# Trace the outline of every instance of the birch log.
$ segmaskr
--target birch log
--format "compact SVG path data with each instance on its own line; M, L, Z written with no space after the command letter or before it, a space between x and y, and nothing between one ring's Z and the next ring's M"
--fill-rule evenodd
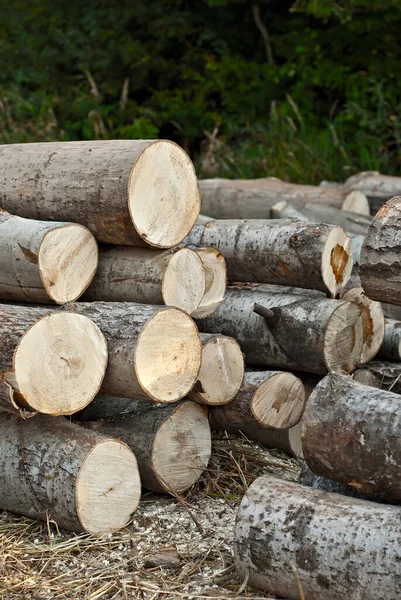
M245 433L248 438L258 442L267 448L279 450L291 456L298 458L303 458L303 454L301 437L302 427L302 420L297 424L291 428L276 430L267 428L260 426L252 428L252 432Z
M361 250L360 263L360 273L361 283L366 293L371 299L401 306L401 264L399 257L401 246L401 197L395 197L388 201L375 216L370 227Z
M0 507L11 512L42 520L52 519L63 529L94 534L116 530L125 526L138 506L141 492L140 478L135 456L124 443L84 429L62 417L54 418L41 415L26 421L3 414L0 417Z
M163 304L180 308L189 314L193 313L200 305L205 294L206 276L202 260L195 251L186 248L163 250L158 250L147 248L117 247L108 246L100 248L99 267L96 276L83 298L88 301L131 302L156 305Z
M272 294L247 290L229 289L221 307L210 317L197 323L203 332L217 332L236 338L245 354L245 364L284 370L296 370L323 374L330 370L344 370L351 373L359 364L363 341L363 328L361 311L357 306L349 302L316 298L301 298L296 296ZM257 313L253 310L256 304L260 305Z
M98 263L98 252L96 240L88 229L80 225L68 223L37 221L14 216L4 211L0 211L0 300L40 303L63 303L76 300L86 289L95 275Z
M262 372L247 371L241 388L234 400L228 404L212 408L210 412L211 427L216 430L225 430L235 432L242 431L249 439L254 439L251 428L256 425L273 429L289 429L300 421L305 405L305 396L304 387L300 379L288 372L266 371Z
M232 401L240 389L244 376L244 358L240 347L238 343L234 338L225 336L218 334L204 334L200 334L202 345L202 354L201 365L196 384L187 396L193 400L202 404L213 405L222 405Z
M224 255L227 265L227 274L230 281L249 281L318 289L329 293L334 297L347 283L352 271L352 247L350 239L341 228L325 225L313 225L289 219L277 220L256 220L250 221L232 220L210 221L203 225L196 225L184 242L200 246L204 245L215 247Z
M147 489L161 493L181 494L195 484L208 464L211 453L211 434L206 409L191 401L187 401L172 405L148 405L131 399L129 410L125 417L87 423L90 428L97 432L115 437L126 443L136 455L143 486ZM102 404L112 403L114 399L110 397L95 399L93 408L88 409L99 417L102 413Z
M53 415L67 415L82 409L92 400L99 390L106 370L107 362L107 346L106 341L99 328L87 317L79 315L54 312L49 314L49 308L20 305L0 304L0 334L2 342L0 352L0 411L17 412L24 416L36 411Z
M202 209L204 213L219 219L270 219L270 209L276 203L284 200L301 207L308 203L315 202L369 215L369 204L366 197L362 192L339 189L326 189L316 186L293 184L272 177L253 180L206 179L199 181L202 203Z
M105 377L101 389L102 393L117 396L150 399L157 402L174 402L184 397L192 388L196 382L201 363L202 346L194 320L181 310L173 307L157 307L143 304L95 302L92 303L72 303L62 308L66 311L86 316L97 324L107 340L109 359Z
M367 197L373 214L376 214L383 204L392 197L401 195L401 177L384 175L376 171L361 172L348 178L345 183L346 187L361 191Z
M362 368L357 370L354 375L355 380L364 384L397 394L401 394L401 362L397 362L378 360L373 360Z
M346 497L305 487L298 484L266 476L258 478L250 487L241 502L236 521L234 543L235 564L241 578L251 585L283 598L298 600L302 597L308 600L397 600L401 594L400 550L401 538L401 508Z
M401 501L401 404L397 394L359 384L349 377L341 374L331 374L324 378L317 386L309 398L303 418L302 444L306 462L314 473L349 485L365 493L395 501Z
M0 146L0 206L11 213L28 218L75 222L87 226L99 241L125 245L149 245L164 248L172 247L180 243L189 232L196 220L201 205L196 175L191 160L181 148L172 142L164 140L107 140L109 141L60 142L4 145Z
M401 361L401 322L389 319L385 319L385 325L384 338L378 354L378 356L383 358L392 360Z
M205 271L205 291L199 306L192 314L194 318L204 318L214 313L219 307L223 301L226 289L227 281L227 271L226 262L223 256L217 249L209 247L194 247L203 264Z

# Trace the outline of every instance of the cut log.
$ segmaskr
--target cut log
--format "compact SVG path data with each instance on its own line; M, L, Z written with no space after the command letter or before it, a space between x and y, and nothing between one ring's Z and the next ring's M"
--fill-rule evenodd
M216 430L224 430L236 432L240 431L253 440L252 429L253 425L277 429L287 429L294 426L300 421L305 405L305 396L304 387L300 379L288 372L267 371L261 372L247 371L241 388L234 400L228 404L212 408L210 412L211 427Z
M386 359L401 361L401 322L389 319L385 319L385 327L384 338L381 346L377 355Z
M362 286L369 297L375 300L397 305L401 305L401 263L399 259L401 244L401 197L395 197L388 201L375 216L364 241L361 251L359 272Z
M341 494L348 497L354 498L358 498L362 500L375 501L374 497L362 493L348 485L316 475L309 469L309 468L305 461L302 466L298 480L300 484L314 489Z
M139 401L126 400L128 413L122 418L86 423L90 428L100 433L118 438L127 444L136 455L143 486L150 490L161 493L181 494L187 490L197 481L208 464L211 453L211 434L206 409L191 401L187 401L173 405L147 405ZM98 418L104 415L103 406L107 415L109 411L108 405L112 405L115 399L108 397L99 397L88 410L91 415L95 414ZM120 407L124 400L120 398Z
M94 534L120 529L128 523L131 515L138 507L141 491L140 479L136 458L128 446L121 442L84 429L62 417L54 418L41 415L27 421L1 414L0 422L0 507L11 512L42 520L52 519L63 529Z
M368 199L371 209L372 214L376 214L387 200L395 196L401 195L401 177L383 175L376 171L367 171L361 172L348 178L345 183L346 187L361 191Z
M206 277L205 292L198 308L192 313L195 318L204 318L214 313L223 302L227 284L227 273L226 262L223 256L217 249L208 247L194 247L199 256L202 261Z
M0 356L1 383L0 388L0 410L12 412L22 409L21 416L30 416L24 414L24 409L54 415L68 415L84 408L98 392L105 374L107 363L107 344L99 328L89 318L79 315L54 312L49 315L49 308L6 304L0 304L0 333L2 341Z
M302 298L297 296L272 294L247 290L229 289L221 307L211 316L198 322L200 329L206 332L217 332L236 338L245 354L245 363L252 366L260 366L284 370L296 370L322 374L330 370L344 370L351 373L359 364L363 341L363 328L361 311L355 304L343 301L315 298Z
M399 561L401 508L350 498L309 488L271 477L265 476L259 478L250 486L241 503L236 520L234 543L235 564L241 578L251 585L283 598L298 600L302 597L308 600L397 600L401 594L401 581Z
M244 358L240 347L238 343L234 338L225 336L218 334L201 334L202 348L202 361L197 381L194 387L187 396L193 400L202 404L213 405L217 405L226 404L234 398L240 389L244 376Z
M398 394L401 394L401 362L396 362L377 360L373 360L362 368L357 370L354 375L354 379L358 382Z
M360 360L360 365L369 362L378 352L383 343L385 327L385 322L383 312L380 303L374 301L367 297L362 287L353 287L341 293L339 297L343 300L355 303L360 309L362 313L363 325L363 334L364 340Z
M384 315L386 318L391 319L398 321L401 321L401 306L397 306L392 304L383 303L383 301L381 304Z
M232 220L210 221L204 225L195 225L185 242L200 246L204 245L215 247L224 255L227 265L227 274L230 281L249 281L318 289L329 293L334 297L347 283L352 271L352 247L350 239L341 228L325 225L312 225L290 219L280 220L260 220L248 221Z
M109 246L100 248L99 266L96 276L83 298L88 301L131 302L158 305L163 304L180 308L189 314L193 313L201 303L205 292L206 278L202 260L195 251L187 248L164 250L158 250L146 248L114 247Z
M350 377L336 373L327 376L318 384L309 398L303 418L302 444L306 462L312 471L317 474L351 486L362 492L394 501L401 501L401 404L396 394L357 383Z
M302 427L302 420L298 424L288 429L275 430L266 428L261 426L252 428L252 438L248 435L249 438L260 443L267 448L280 450L291 456L298 458L303 458L303 454L301 437Z
M106 373L101 389L102 393L121 397L151 399L157 402L174 402L184 397L192 388L196 382L201 363L202 346L196 325L192 319L180 309L169 307L157 307L143 304L95 302L93 303L76 303L65 305L62 310L87 316L95 323L104 334L108 345L109 359Z
M206 179L199 181L203 213L219 219L270 219L270 209L276 203L284 200L301 207L309 203L315 202L368 215L369 211L369 204L365 195L359 191L351 191L343 188L335 189L325 189L321 187L288 183L272 177L253 180Z
M324 292L317 290L271 284L264 284L248 282L234 282L228 286L228 290L238 290L239 294L243 290L248 290L256 292L260 292L277 295L293 295L305 298L317 298L324 299L328 297Z
M99 241L125 245L149 245L164 248L172 247L180 243L189 232L196 220L201 205L196 175L191 160L181 148L172 142L164 140L109 140L107 141L61 142L7 145L0 146L0 207L19 216L38 219L76 222L88 227Z
M50 303L55 302L60 304L78 299L86 289L94 277L98 263L98 252L96 240L89 230L82 226L72 223L59 223L30 220L14 216L4 211L0 211L0 300L40 303Z

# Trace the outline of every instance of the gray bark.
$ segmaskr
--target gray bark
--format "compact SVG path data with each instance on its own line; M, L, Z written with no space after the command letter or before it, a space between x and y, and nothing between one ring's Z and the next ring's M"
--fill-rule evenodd
M400 548L401 544L401 508L374 503L309 488L270 477L264 476L255 481L244 496L238 512L235 530L234 547L235 564L242 579L249 577L249 584L280 597L298 600L303 597L307 600L398 600L401 594Z
M363 369L358 369L355 373L355 377L358 381L358 373L369 373L369 385L371 385L385 391L389 391L397 394L401 394L401 362L395 362L379 360L374 360L363 366ZM362 379L366 380L366 376Z
M401 177L383 175L376 171L361 172L348 178L345 183L346 187L359 190L367 196L373 215L377 212L387 200L395 196L401 195Z
M401 322L389 319L385 319L385 329L383 342L378 353L379 357L392 360L401 361Z
M352 378L339 374L331 374L324 378L317 386L308 401L303 418L303 449L306 462L314 473L352 486L362 492L395 501L401 501L401 404L396 394L356 383Z
M337 493L349 497L369 501L374 499L374 497L362 493L350 486L315 474L311 471L306 462L304 462L301 469L298 481L302 485L323 491Z

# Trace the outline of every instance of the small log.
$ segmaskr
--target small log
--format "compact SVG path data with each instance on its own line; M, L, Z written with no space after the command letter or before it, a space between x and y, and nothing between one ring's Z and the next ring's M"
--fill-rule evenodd
M214 314L198 323L203 332L217 332L236 338L245 354L246 365L267 367L282 370L294 370L323 374L330 370L344 370L351 373L359 364L363 341L363 328L361 311L355 304L343 301L315 298L306 298L289 295L271 294L249 290L229 289L222 305Z
M0 210L0 300L40 303L63 303L73 301L80 297L94 277L98 264L98 252L96 240L89 230L82 226L72 223L66 223L38 221L17 217Z
M19 412L21 416L30 416L28 411L57 415L67 415L82 409L92 400L99 390L106 371L108 353L106 341L100 330L91 320L84 316L72 314L53 312L49 315L50 307L36 307L25 305L0 304L0 333L2 341L0 355L1 384L0 389L0 411Z
M368 215L369 211L369 203L363 192L346 190L342 188L336 189L325 189L321 187L288 183L275 178L271 177L252 180L205 179L199 181L202 204L202 209L204 213L218 219L270 219L270 208L279 201L286 201L300 207L313 202Z
M354 375L354 379L360 383L398 394L401 394L401 362L395 362L379 360L373 360L362 368L357 370Z
M194 250L186 248L163 250L158 250L147 248L117 247L108 246L100 248L99 267L96 275L83 299L88 301L133 302L145 304L175 306L190 314L198 309L205 293L206 277L202 260Z
M401 322L389 319L385 319L385 325L384 338L381 346L378 353L379 357L387 359L401 361Z
M173 247L180 243L189 232L196 220L200 206L200 198L196 175L190 158L178 145L166 140L109 140L99 141L58 142L2 145L0 149L0 207L20 217L81 223L90 229L100 242L127 245L149 245L161 248Z
M359 307L362 313L363 329L363 334L364 340L360 360L360 364L365 364L374 358L382 346L385 332L385 322L383 312L380 303L374 301L367 297L362 287L353 287L342 292L339 297L343 300L353 302Z
M216 430L224 430L236 432L241 431L250 439L254 439L251 428L255 425L275 429L289 429L300 421L305 405L305 396L304 387L301 380L291 373L286 372L270 371L259 372L247 371L241 388L234 400L228 404L221 406L213 407L210 412L211 427Z
M87 316L97 325L107 339L109 358L106 374L101 389L101 393L130 398L144 398L159 402L174 402L184 397L195 384L201 364L202 347L197 328L191 317L179 309L172 307L158 307L145 304L94 302L92 303L73 303L64 306L62 310Z
M375 500L373 497L362 493L348 485L316 475L310 470L306 462L303 462L298 480L301 485L328 492L337 493L349 497L368 501Z
M215 247L224 255L227 265L228 281L250 281L317 289L327 292L334 297L347 283L352 271L352 248L350 239L341 228L325 225L313 225L289 219L277 220L258 220L248 221L232 220L210 221L204 225L196 225L184 242L200 246L204 245Z
M2 413L0 417L0 507L11 512L42 520L53 519L62 529L93 534L117 530L125 526L138 506L141 492L140 478L136 458L129 448L119 440L108 438L73 424L63 417L54 418L41 415L25 421Z
M227 271L226 262L223 256L217 249L209 247L194 247L199 256L202 261L206 276L205 291L199 306L192 314L194 318L204 318L214 313L223 302L227 284Z
M392 197L401 195L401 177L384 175L376 171L361 172L348 178L345 183L346 187L361 191L368 199L372 213L376 214L387 201Z
M303 430L302 443L306 462L314 473L351 486L362 492L394 501L401 501L401 404L396 394L357 383L350 377L338 373L327 376L318 384L309 398L303 418Z
M252 438L248 435L249 438L260 443L267 448L280 450L289 455L298 458L303 458L302 442L301 438L302 428L302 421L290 428L278 430L270 429L261 426L252 428Z
M259 478L250 486L241 503L237 516L234 539L234 554L235 564L241 578L251 585L283 598L298 600L302 597L308 600L343 600L348 599L379 600L395 600L401 596L401 581L399 561L401 508L369 502L309 488L271 477L265 476Z
M202 345L202 358L201 365L196 384L189 393L188 397L193 400L202 404L213 405L220 405L230 403L237 394L241 386L244 376L244 358L240 347L238 343L234 338L225 336L218 334L204 334L200 334Z
M401 197L395 197L388 201L375 216L364 241L361 252L359 272L362 286L367 294L371 299L397 305L401 304L400 288L401 284L401 263L399 259L401 244Z
M181 494L195 484L208 464L211 453L211 434L206 409L191 401L186 401L172 405L149 405L138 401L99 396L81 416L84 420L94 417L98 419L110 414L115 400L119 401L118 406L120 411L126 402L125 414L123 418L115 415L113 419L92 421L86 424L94 431L120 439L130 447L136 456L143 486L147 489L161 493Z

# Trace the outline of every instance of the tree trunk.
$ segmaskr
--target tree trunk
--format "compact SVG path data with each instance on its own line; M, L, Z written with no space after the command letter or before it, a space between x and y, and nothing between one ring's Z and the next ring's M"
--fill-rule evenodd
M195 251L187 248L164 250L158 250L147 248L117 247L106 246L100 248L99 267L96 275L83 299L89 301L130 302L157 305L163 304L180 308L189 314L193 313L201 304L205 291L206 279L204 266L201 259Z
M141 488L136 458L126 445L115 439L108 438L91 431L87 431L63 418L55 418L40 416L25 421L2 413L0 417L0 505L3 509L32 518L43 520L52 519L63 529L94 534L119 529L126 525L139 503Z
M316 490L264 475L255 481L244 496L237 515L234 542L235 563L240 576L251 585L284 598L312 600L398 600L401 594L401 579L399 562L401 508L373 503Z
M386 391L392 392L397 394L401 394L401 362L393 362L387 361L375 360L370 362L361 369L357 370L354 375L355 380L366 385L379 388Z
M137 458L142 482L144 487L155 492L164 493L180 494L186 491L197 481L208 464L211 453L211 434L206 409L191 401L187 401L172 405L151 405L131 400L125 400L126 405L124 417L115 416L111 419L90 422L88 426L95 431L121 439L132 449ZM96 418L98 419L110 414L114 401L118 399L117 410L123 409L124 400L107 397L98 397L90 407L81 416L84 420Z
M344 370L351 373L358 365L363 343L363 328L361 311L355 304L343 301L272 294L248 290L228 289L223 305L210 317L199 322L200 329L206 332L217 332L236 338L245 354L246 365L260 366L283 370L296 370L322 374L330 370ZM254 310L255 304L259 304L258 315Z
M401 361L401 322L389 319L385 319L385 325L384 338L382 344L378 353L378 356L383 358L392 360Z
M29 411L58 415L70 414L84 408L99 391L107 367L107 344L99 328L89 319L80 315L52 312L50 307L37 307L20 305L0 304L0 334L2 341L0 353L0 370L1 374L0 397L0 410L8 412L20 412L21 416L29 416Z
M300 379L296 377L291 373L272 371L257 372L253 371L246 371L243 383L239 392L233 401L226 405L212 408L210 414L212 428L216 430L241 431L253 440L252 429L253 425L276 429L287 429L294 426L300 421L305 405L305 396L304 387Z
M204 225L196 225L186 239L186 243L216 247L224 256L227 264L227 274L230 281L249 281L318 289L330 293L333 297L344 287L350 276L352 269L352 252L351 241L342 229L328 225L312 225L288 219L284 220L228 221L210 221Z
M401 404L396 394L357 383L351 378L341 374L330 374L321 381L309 398L303 418L303 449L306 462L314 473L352 486L362 492L394 501L401 501Z
M316 186L304 185L287 183L275 178L260 178L262 179L249 180L205 179L199 181L203 213L219 219L267 219L271 217L270 212L272 206L280 201L286 201L302 207L306 204L314 202L369 215L369 204L365 196L360 192L351 192L342 188L338 189L327 189Z
M95 275L98 263L98 252L96 240L87 228L73 223L58 223L30 220L14 216L0 210L0 300L40 303L63 303L76 300L86 289Z
M149 245L164 248L172 247L180 243L188 233L196 220L200 206L200 196L194 168L187 154L177 144L162 140L110 140L106 141L62 142L6 145L0 146L0 207L22 217L47 220L68 221L79 223L88 227L99 241L116 244L131 245Z
M361 172L348 178L345 183L346 187L358 190L365 194L369 202L372 214L376 214L384 204L391 198L395 196L401 195L401 177L383 175L376 171Z
M187 396L193 400L202 404L213 405L222 405L232 401L240 389L244 376L244 358L240 347L237 341L233 338L217 334L201 334L200 336L203 345L201 366L196 384Z
M191 314L195 318L204 318L209 316L215 312L223 302L227 283L227 269L225 260L223 256L217 249L209 247L197 247L193 246L202 261L205 272L206 281L205 288L205 292L198 308Z
M360 309L362 313L363 329L363 334L364 340L360 360L360 364L365 364L375 357L383 343L385 327L384 315L380 303L374 301L367 297L362 287L353 287L341 293L339 297L343 300L355 303Z
M397 305L401 305L400 287L401 283L401 263L399 259L401 247L401 197L397 197L388 201L376 215L370 227L361 251L360 262L360 276L362 286L369 297L375 300Z
M151 399L157 402L174 402L185 396L192 388L196 382L201 363L201 355L202 347L196 325L188 315L179 309L170 307L157 307L143 304L95 302L96 303L75 303L64 306L63 310L87 316L98 326L107 340L109 356L107 371L101 389L102 393L117 396Z

